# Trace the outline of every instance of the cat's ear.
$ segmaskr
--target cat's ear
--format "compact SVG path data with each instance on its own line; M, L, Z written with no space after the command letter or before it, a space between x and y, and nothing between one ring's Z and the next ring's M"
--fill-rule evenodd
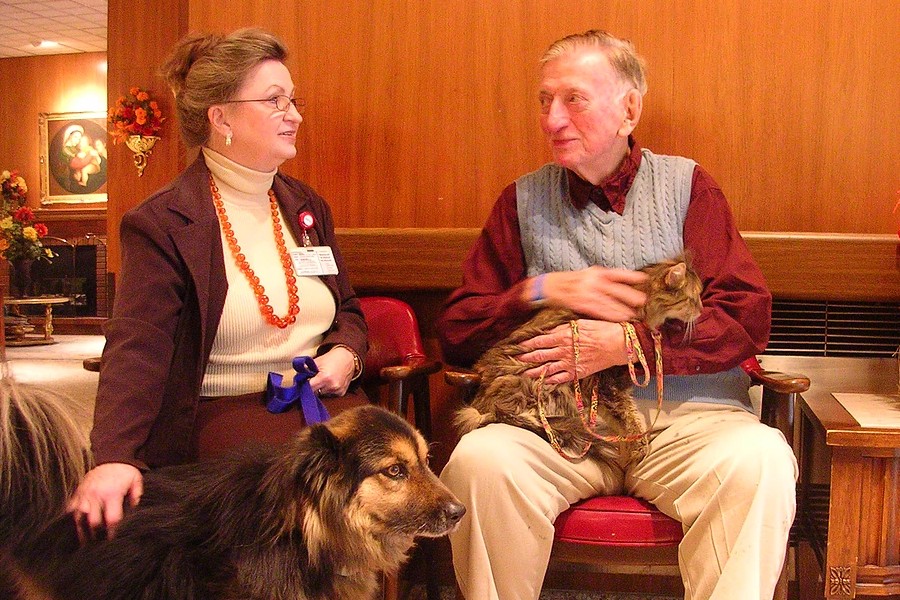
M665 281L666 287L669 289L679 289L684 286L686 278L686 263L681 262L669 268L666 274Z

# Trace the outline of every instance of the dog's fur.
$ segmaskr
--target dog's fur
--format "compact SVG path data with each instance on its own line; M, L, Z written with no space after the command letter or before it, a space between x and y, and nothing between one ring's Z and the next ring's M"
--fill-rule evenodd
M440 537L453 529L466 510L427 467L427 445L420 434L400 417L374 406L351 409L326 422L305 429L285 447L248 450L223 459L150 471L144 477L144 493L138 505L128 511L113 537L79 544L74 521L64 507L86 466L86 442L67 418L58 398L13 383L7 375L0 382L3 433L0 439L0 596L26 600L201 600L371 599L378 586L378 572L396 572L418 536Z

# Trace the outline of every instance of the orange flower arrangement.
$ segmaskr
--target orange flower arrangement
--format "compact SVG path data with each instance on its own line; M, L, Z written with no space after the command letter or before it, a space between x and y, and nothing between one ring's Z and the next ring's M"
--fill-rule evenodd
M113 138L114 143L123 142L131 135L150 136L157 136L162 128L162 124L166 119L162 114L157 101L152 99L148 92L138 87L131 87L128 96L121 96L117 99L116 104L108 113L109 132Z

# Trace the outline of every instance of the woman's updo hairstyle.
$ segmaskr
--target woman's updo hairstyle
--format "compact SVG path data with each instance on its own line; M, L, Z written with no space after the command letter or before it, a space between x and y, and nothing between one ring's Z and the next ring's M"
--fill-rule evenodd
M175 95L175 101L182 137L186 145L190 148L205 144L209 140L211 126L207 114L210 106L233 99L252 69L265 60L276 60L283 63L287 57L287 49L279 39L270 33L257 28L242 28L227 35L213 34L191 34L178 43L160 71Z

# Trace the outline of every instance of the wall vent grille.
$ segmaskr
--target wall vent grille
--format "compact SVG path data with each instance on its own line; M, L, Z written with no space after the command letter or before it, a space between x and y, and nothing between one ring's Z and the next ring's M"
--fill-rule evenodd
M772 334L766 354L781 355L852 357L892 357L900 345L900 304L823 301L804 301L776 300L773 305Z

